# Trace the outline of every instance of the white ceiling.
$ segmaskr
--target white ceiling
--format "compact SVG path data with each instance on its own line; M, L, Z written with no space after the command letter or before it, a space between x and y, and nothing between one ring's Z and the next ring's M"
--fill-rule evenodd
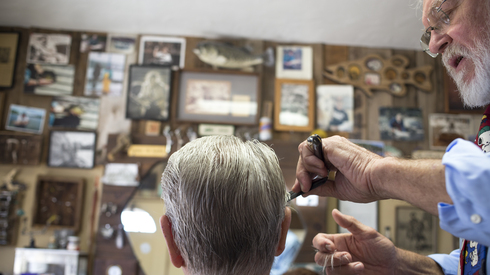
M416 0L193 0L36 0L0 0L0 26L36 27L56 29L98 31L105 32L171 35L171 36L232 37L296 43L316 43L386 48L419 49L419 39L422 32L421 13L415 9Z

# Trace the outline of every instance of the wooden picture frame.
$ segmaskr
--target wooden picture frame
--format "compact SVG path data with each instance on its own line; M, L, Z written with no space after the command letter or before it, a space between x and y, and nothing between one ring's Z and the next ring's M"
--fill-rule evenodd
M315 92L313 80L281 79L276 79L275 84L274 129L278 131L291 131L310 132L314 129L315 121Z
M65 229L70 229L76 232L79 231L81 225L84 194L84 178L79 178L44 176L38 176L35 197L35 202L33 206L33 211L32 226L41 227L45 226L48 220L55 215L58 217L51 223L50 228Z
M182 70L179 76L179 86L177 90L178 107L176 117L178 121L184 121L198 123L228 124L239 125L257 125L260 102L260 81L259 74L255 73L228 71L198 70Z
M16 32L0 32L0 71L2 72L0 75L0 89L8 89L13 87L14 83L14 79L16 64L18 53L18 46L20 37L20 33Z
M437 249L437 236L438 222L436 217L425 211L413 206L398 206L396 209L396 238L395 245L400 248L418 253L424 255L436 253Z

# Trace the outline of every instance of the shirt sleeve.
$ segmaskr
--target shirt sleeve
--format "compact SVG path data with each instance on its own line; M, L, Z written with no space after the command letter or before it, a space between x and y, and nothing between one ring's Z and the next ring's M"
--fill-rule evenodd
M454 204L439 203L438 207L440 222L440 227L444 230L458 237L478 242L486 246L490 246L490 154L486 154L477 146L474 143L460 139L457 139L450 144L447 149L442 161L445 166L446 189Z
M460 252L459 248L456 250L452 251L449 255L447 254L434 254L427 256L429 257L435 261L441 268L445 275L457 275L458 271Z

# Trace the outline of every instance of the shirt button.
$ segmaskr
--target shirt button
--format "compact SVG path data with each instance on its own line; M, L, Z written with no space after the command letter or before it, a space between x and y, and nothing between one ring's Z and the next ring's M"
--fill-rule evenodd
M471 215L471 220L474 224L478 224L480 223L482 219L480 215L476 214L472 214L474 215Z

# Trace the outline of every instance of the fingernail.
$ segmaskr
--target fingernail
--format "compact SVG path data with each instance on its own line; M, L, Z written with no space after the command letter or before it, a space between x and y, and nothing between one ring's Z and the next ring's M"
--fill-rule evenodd
M304 188L302 183L300 181L299 183L301 188L301 192L302 190L304 193Z
M357 271L362 271L363 269L363 267L361 263L358 263L354 265L354 270Z
M326 244L325 247L328 252L332 251L331 250L331 245L330 244Z

